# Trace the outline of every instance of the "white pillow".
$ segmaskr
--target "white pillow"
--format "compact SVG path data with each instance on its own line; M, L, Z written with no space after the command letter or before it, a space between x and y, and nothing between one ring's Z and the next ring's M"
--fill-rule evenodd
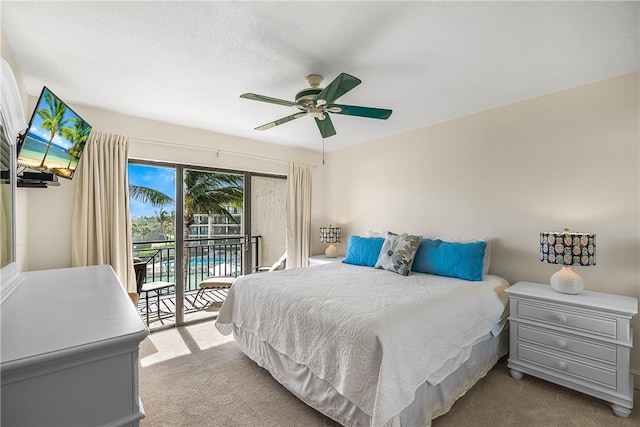
M470 243L475 242L482 241L486 242L486 246L484 254L483 265L483 275L487 275L489 270L490 264L491 248L490 241L491 243L490 237L486 236L481 238L457 238L439 237L435 238L447 242Z

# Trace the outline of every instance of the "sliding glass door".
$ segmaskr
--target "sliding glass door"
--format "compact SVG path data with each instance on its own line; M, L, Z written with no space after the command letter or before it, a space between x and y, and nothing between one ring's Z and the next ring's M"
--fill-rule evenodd
M182 263L183 279L179 282L184 283L183 296L177 295L184 303L185 313L194 313L188 318L202 318L203 312L215 312L226 295L227 289L223 287L201 290L200 283L210 277L236 277L245 273L244 258L247 251L245 246L244 231L245 224L244 217L245 174L214 171L182 167L183 221Z
M286 228L285 218L286 178L281 176L269 176L243 172L222 171L183 165L130 162L129 173L134 256L137 262L136 269L145 285L140 293L139 310L152 329L180 324L216 314L228 291L225 287L202 287L201 283L210 277L231 278L256 271L258 266L272 264L282 256L285 250ZM170 283L155 289L154 282Z
M162 165L138 163L129 163L128 170L134 263L139 296L138 308L148 324L157 326L174 325L176 321L175 287L168 284L176 283L176 235L175 231L176 217L176 167ZM168 285L160 287L161 282Z

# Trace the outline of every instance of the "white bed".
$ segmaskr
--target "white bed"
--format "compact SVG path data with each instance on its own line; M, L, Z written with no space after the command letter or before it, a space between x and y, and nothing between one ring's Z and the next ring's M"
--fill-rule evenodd
M419 273L402 276L393 272L341 263L334 263L315 267L243 276L232 285L215 326L224 334L233 333L242 350L301 400L343 425L352 426L371 426L430 425L431 419L444 413L506 353L506 335L503 331L508 304L504 291L509 285L504 279L489 275L477 282Z

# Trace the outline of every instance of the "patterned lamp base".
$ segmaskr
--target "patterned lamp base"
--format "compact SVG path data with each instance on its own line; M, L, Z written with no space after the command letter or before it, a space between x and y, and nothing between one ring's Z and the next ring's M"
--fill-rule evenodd
M568 266L563 266L561 270L552 275L550 282L553 289L558 292L568 294L579 294L584 288L584 280Z

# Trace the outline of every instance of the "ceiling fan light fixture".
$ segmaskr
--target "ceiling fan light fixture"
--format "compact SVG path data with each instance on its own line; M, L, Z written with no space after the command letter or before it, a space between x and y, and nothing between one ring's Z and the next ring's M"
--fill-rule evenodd
M316 118L322 120L325 118L323 109L322 108L314 107L309 107L308 112L308 113L311 117Z

